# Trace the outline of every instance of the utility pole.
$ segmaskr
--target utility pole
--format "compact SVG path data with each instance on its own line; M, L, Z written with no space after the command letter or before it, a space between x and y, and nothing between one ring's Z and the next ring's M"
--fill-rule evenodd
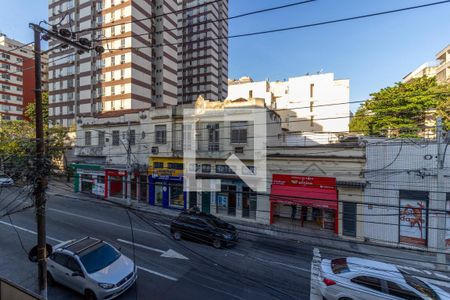
M442 118L438 116L437 121L436 131L437 143L437 173L436 196L436 202L434 206L437 210L435 214L437 223L436 229L437 231L437 247L436 260L437 268L441 270L446 270L447 268L445 251L446 251L445 237L446 221L446 196L444 190L444 176L443 172L444 164L444 148L445 148L443 127L442 122Z
M74 35L67 29L62 28L58 31L57 26L53 26L52 30L48 30L36 24L30 23L29 26L34 32L35 87L36 139L36 148L35 179L34 190L36 210L37 236L37 249L38 279L39 293L45 299L47 299L47 268L46 259L47 255L46 250L46 213L45 208L46 204L45 193L48 181L49 165L45 160L44 121L42 99L41 56L41 33L42 39L47 40L54 39L59 41L66 45L74 47L81 53L94 49L98 53L105 52L102 46L91 47L91 42L85 38L80 38L79 41L74 41Z
M127 184L126 182L127 189L126 194L127 192L127 198L126 203L127 205L131 205L131 174L132 170L131 163L131 123L132 122L128 121L127 140Z
M34 45L35 67L35 91L36 135L36 171L39 170L39 172L35 172L36 180L34 188L36 211L37 233L37 252L38 274L39 292L44 299L47 299L47 285L46 244L46 232L45 209L45 191L47 187L47 175L45 169L45 154L44 131L43 117L42 98L41 61L41 47L40 43L41 39L41 33L34 29Z

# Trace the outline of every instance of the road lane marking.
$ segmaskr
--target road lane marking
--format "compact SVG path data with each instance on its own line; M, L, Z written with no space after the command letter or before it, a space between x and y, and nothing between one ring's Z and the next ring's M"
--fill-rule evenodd
M176 258L180 259L189 260L188 258L181 254L171 249L170 249L166 251L144 245L137 243L133 243L133 242L121 239L117 239L117 241L123 243L144 249L160 253L161 255L161 257L172 258Z
M171 276L160 273L143 267L139 266L136 267L141 270L158 276L174 281L178 281L178 279ZM37 235L37 233L31 230L18 226L2 221L0 221L0 224L3 224L7 226L14 227L16 227L15 228L34 235ZM55 241L59 243L62 243L63 241L58 239L47 236L47 239Z
M138 269L155 275L165 278L169 280L176 281L178 281L178 279L171 276L160 273L143 267L139 266L137 266Z
M46 209L52 211L59 213L64 214L71 216L88 220L95 222L102 223L108 225L114 226L125 229L130 230L132 229L128 226L126 226L107 221L97 219L77 214L68 212L62 210L51 208ZM162 236L164 235L158 233L152 232L134 227L133 230L139 232L150 234L158 236Z
M23 231L26 232L36 235L38 234L34 231L9 223L8 222L0 221L0 224L3 224ZM58 243L62 243L64 241L58 240L60 239L53 238L47 235L46 238L50 240L52 240Z

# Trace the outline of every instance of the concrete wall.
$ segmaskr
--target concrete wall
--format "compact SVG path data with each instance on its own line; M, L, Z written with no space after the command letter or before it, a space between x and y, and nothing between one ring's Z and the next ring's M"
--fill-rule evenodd
M437 177L437 164L436 160L437 152L437 144L430 142L404 140L393 142L387 141L383 142L367 143L367 161L365 176L368 183L365 192L365 200L366 204L364 208L365 220L364 233L366 238L374 242L396 244L400 244L399 231L399 221L400 191L421 192L429 192L428 208L433 209L444 209L443 203L446 195L442 193L437 193L438 186ZM435 249L438 245L437 240L438 228L436 212L430 211L428 215L428 242L426 247ZM444 169L444 183L440 185L442 192L450 194L450 153L447 151Z

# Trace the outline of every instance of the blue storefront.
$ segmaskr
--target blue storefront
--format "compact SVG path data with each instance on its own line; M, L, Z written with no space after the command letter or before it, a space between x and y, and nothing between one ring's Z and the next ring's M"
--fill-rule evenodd
M149 176L149 201L150 205L158 206L166 208L181 209L186 209L186 194L183 190L183 176L170 176L153 174Z

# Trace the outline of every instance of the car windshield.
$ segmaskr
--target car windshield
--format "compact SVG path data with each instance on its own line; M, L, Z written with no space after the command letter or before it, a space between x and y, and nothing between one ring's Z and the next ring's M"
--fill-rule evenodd
M108 244L102 244L101 246L92 251L80 256L80 260L88 273L94 273L108 266L118 259L122 255Z
M422 281L417 278L407 274L403 274L404 277L407 284L414 288L416 290L430 299L434 300L438 300L440 299L438 295L426 284Z
M0 179L7 179L10 178L6 175L1 174L0 177Z

